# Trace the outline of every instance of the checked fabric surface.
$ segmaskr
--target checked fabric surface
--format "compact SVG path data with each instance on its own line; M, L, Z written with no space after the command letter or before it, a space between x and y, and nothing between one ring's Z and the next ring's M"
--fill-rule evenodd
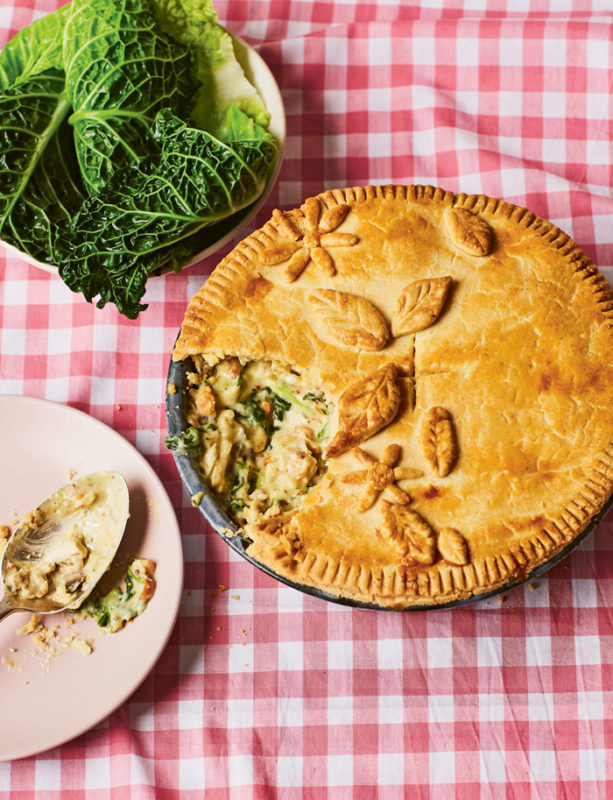
M98 798L242 800L263 799L567 800L613 798L613 519L611 514L571 556L529 586L467 608L405 614L362 611L324 603L276 583L231 552L191 506L163 440L165 435L163 400L169 355L188 300L219 260L216 255L180 274L151 280L146 298L150 307L135 323L119 316L111 306L99 311L71 294L60 281L2 250L0 257L0 393L33 395L72 405L111 425L142 452L162 479L178 514L187 568L180 616L168 647L150 675L129 701L87 734L51 751L0 766L0 798ZM606 0L424 0L410 4L397 0L216 0L221 23L257 47L278 80L286 103L288 131L285 159L277 185L255 224L265 222L274 207L296 207L303 198L329 188L372 183L430 183L455 191L486 193L525 206L567 231L613 282L613 14ZM0 45L31 20L56 8L56 0L0 0Z

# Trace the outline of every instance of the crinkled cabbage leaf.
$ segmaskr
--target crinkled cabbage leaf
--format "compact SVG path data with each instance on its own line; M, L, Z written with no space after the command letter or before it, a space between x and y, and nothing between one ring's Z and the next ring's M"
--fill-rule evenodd
M166 264L173 244L249 205L264 187L270 165L276 156L276 141L234 106L226 113L235 119L232 125L237 128L241 117L243 128L252 133L252 138L242 138L230 143L220 141L207 132L187 125L166 109L158 112L152 134L160 149L159 155L120 171L104 189L84 202L74 220L73 235L60 255L60 275L71 289L82 292L89 301L99 295L99 304L114 302L129 317L136 317L143 306L139 304L147 278L161 263Z
M183 46L166 35L161 35L150 4L141 0L124 0L117 4L113 15L109 14L109 0L72 0L72 11L66 23L63 52L67 86L73 111L69 120L74 129L77 156L86 187L92 194L102 189L118 168L150 155L155 149L156 141L151 134L151 127L157 111L169 107L182 117L188 116L193 102L194 85L190 73L190 54Z
M72 133L67 121L71 108L66 92L62 56L62 38L67 12L65 7L38 20L11 39L0 53L0 237L23 252L42 262L53 263L53 243L59 227L67 229L84 196L72 141Z
M266 130L270 115L236 60L230 36L220 27L210 0L73 0L69 5L37 21L14 37L0 53L0 237L39 261L58 264L61 277L70 288L101 306L112 301L121 312L134 319L145 306L141 302L148 276L167 266L179 270L228 219L254 202L264 189L278 153L278 144Z

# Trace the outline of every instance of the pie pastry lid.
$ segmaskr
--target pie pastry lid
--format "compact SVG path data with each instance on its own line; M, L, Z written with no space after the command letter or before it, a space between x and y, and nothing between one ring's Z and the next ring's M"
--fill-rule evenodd
M371 186L323 192L292 211L276 211L270 221L236 246L191 300L172 356L175 363L200 354L211 364L227 356L278 362L297 369L309 385L322 387L333 408L327 474L305 497L298 509L246 527L249 557L286 581L356 602L392 608L435 606L479 596L524 579L568 550L602 513L613 491L613 291L591 261L565 233L525 209L482 195L458 195L428 186Z

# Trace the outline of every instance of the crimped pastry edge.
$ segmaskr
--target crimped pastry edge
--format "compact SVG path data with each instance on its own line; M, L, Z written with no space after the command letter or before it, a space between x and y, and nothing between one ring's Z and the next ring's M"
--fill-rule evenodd
M528 576L558 555L587 528L613 495L613 440L596 462L580 491L567 504L562 512L545 521L540 531L524 539L516 549L509 548L494 556L478 557L465 566L454 566L440 561L415 573L403 567L370 568L337 561L321 553L298 551L290 557L282 547L271 550L265 565L289 580L360 602L373 602L382 607L396 608L427 604L438 605L481 595ZM476 214L484 213L508 221L540 239L571 267L576 277L587 283L602 316L601 325L613 330L613 291L591 260L569 236L552 223L519 206L486 195L458 194L428 185L402 186L384 185L328 190L315 196L327 209L340 204L358 204L372 199L387 198L435 203L465 209ZM203 352L198 343L200 329L197 324L225 303L235 280L249 277L251 262L266 248L271 246L280 232L277 223L273 219L239 243L220 263L212 275L191 301L172 356L175 362Z

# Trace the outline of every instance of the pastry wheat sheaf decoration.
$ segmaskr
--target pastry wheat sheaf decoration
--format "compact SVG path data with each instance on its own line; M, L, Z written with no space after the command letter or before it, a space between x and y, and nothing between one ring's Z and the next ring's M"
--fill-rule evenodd
M396 309L391 321L392 334L395 337L420 331L432 325L438 318L444 305L452 280L450 276L424 279L413 282L404 288L399 296Z
M458 451L450 413L446 409L437 406L430 409L425 416L423 424L421 441L424 456L431 469L440 477L445 477L452 469L457 459Z
M363 298L353 294L332 290L320 290L309 294L308 300L316 311L318 320L326 336L334 342L358 349L376 351L384 348L390 336L385 320L373 304Z
M380 461L359 447L354 448L352 452L360 463L367 468L344 474L340 480L345 483L352 484L367 484L363 495L358 504L357 511L361 513L372 507L376 501L380 493L387 491L399 504L407 504L412 500L407 493L396 485L397 480L408 479L414 479L422 476L422 472L413 468L396 466L401 457L401 447L395 443L386 447Z
M451 240L458 249L470 255L477 256L485 256L489 254L491 247L492 233L488 224L478 216L462 208L448 207L445 212L445 221Z
M393 420L398 410L400 399L400 391L398 385L398 368L396 364L390 363L379 370L349 386L341 395L338 402L339 420L339 429L329 446L326 454L328 458L338 456L364 441L379 431Z
M260 258L265 265L275 265L288 261L285 271L285 277L291 283L300 276L311 260L327 274L332 277L337 274L334 261L327 249L331 247L351 246L357 243L358 237L352 234L335 232L344 220L351 208L345 204L340 204L322 212L322 203L316 198L308 198L301 207L303 231L298 229L288 215L277 209L273 213L273 218L278 230L291 240L264 249L260 254Z

